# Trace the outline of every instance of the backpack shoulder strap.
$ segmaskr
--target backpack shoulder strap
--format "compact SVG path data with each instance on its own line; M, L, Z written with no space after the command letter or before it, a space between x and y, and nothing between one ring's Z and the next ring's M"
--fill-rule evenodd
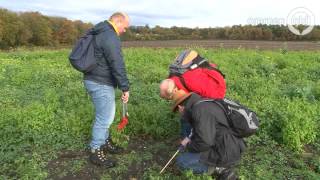
M87 35L91 35L92 36L92 40L93 46L95 50L100 50L98 47L97 43L96 42L96 36L101 33L107 30L103 29L103 30L96 32L94 31L92 27L87 33Z
M192 92L188 87L186 84L186 83L184 79L181 75L177 75L177 76L179 79L181 83L184 87L186 89L190 92Z
M96 41L96 35L94 35L92 34L93 37L91 38L93 38L92 41L94 49L97 50L98 48Z
M192 66L191 65L190 69L194 69L198 67L202 68L206 68L210 70L214 70L221 74L225 80L225 74L221 72L218 68L214 67L211 66L208 60L209 59L203 58L202 57L198 55L193 61L194 62Z
M224 73L221 72L223 71L221 71L217 68L210 65L208 61L206 61L206 62L200 65L199 67L209 69L209 70L213 70L217 72L225 79L225 77L226 77Z
M210 66L210 69L214 70L221 74L221 77L222 75L225 80L225 74L223 73L218 69L214 67Z
M220 100L210 99L205 99L201 100L195 103L194 105L197 105L203 102L212 102L216 104L223 110L226 115L228 115L228 113L225 108L219 101Z
M208 60L204 58L203 59L200 55L196 55L198 56L191 61L193 62L189 68L190 69L194 69L199 67L206 66L205 64L208 64Z
M201 100L195 103L192 107L197 105L203 102L212 102L218 105L223 111L226 116L227 122L227 128L231 128L230 126L230 122L229 122L230 120L228 115L229 115L228 111L226 109L219 101L220 100L210 99L205 99Z

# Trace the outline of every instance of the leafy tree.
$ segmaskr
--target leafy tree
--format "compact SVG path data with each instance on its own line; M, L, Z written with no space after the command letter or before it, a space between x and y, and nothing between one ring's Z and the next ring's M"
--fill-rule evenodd
M134 40L136 39L135 35L132 31L131 28L128 28L125 33L121 35L121 39L125 41Z
M82 21L78 20L74 21L73 23L78 33L78 36L76 37L79 37L84 34L87 30L93 27L94 26L90 23L83 23Z
M3 28L4 24L3 22L0 18L0 43L2 40L3 36L4 26Z
M72 43L76 40L78 35L78 31L77 30L72 22L73 21L68 20L64 20L62 23L62 25L58 32L59 42L62 44L68 44Z
M1 22L3 25L1 26L2 28L1 32L2 36L0 43L0 47L3 48L13 47L16 46L18 41L17 36L18 33L21 25L19 19L18 15L15 13L13 13L5 9L0 9L0 18Z
M71 45L90 28L94 25L90 23L84 23L81 21L72 21L62 17L53 17L45 16L37 12L14 13L6 9L0 9L0 48L4 48L15 47L23 45L27 45L46 46ZM148 25L142 26L131 26L126 33L121 36L122 39L127 41L132 40L179 40L218 39L247 40L265 40L288 41L297 40L320 41L320 26L315 26L312 32L304 36L298 36L289 31L287 26L281 25L272 25L260 24L258 25L237 25L230 27L200 28L191 28L174 26L170 28L156 26L152 28ZM305 26L300 25L296 27L301 30L305 29Z
M26 12L28 13L23 13L21 14L21 18L24 23L31 31L32 36L29 41L30 41L31 44L43 46L41 45L48 45L52 44L52 29L50 28L50 24L49 19L50 18L42 16L40 13L36 12Z

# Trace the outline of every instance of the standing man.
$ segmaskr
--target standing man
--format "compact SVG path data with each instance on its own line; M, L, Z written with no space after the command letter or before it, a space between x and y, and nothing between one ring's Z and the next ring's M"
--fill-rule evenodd
M115 166L116 162L106 158L107 153L115 154L120 153L124 150L114 144L113 143L110 136L109 128L114 119L115 113L115 88L117 87L122 90L122 94L121 98L123 103L127 103L129 98L129 82L126 73L125 65L121 48L121 43L119 37L122 33L124 33L129 26L129 18L127 14L119 12L117 12L110 17L108 21L101 22L93 27L93 31L97 34L95 37L96 44L95 55L98 66L90 72L84 74L84 84L87 91L90 95L95 108L95 118L92 130L92 137L90 145L91 150L90 161L94 164L108 168Z

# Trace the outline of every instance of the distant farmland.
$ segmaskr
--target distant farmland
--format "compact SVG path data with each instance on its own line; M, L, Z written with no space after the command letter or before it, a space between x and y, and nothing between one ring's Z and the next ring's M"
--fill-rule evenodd
M156 48L165 47L185 47L183 48L192 47L215 48L236 48L257 49L274 50L278 49L297 50L320 50L320 41L316 42L306 41L290 41L286 42L282 41L258 41L236 40L169 40L167 41L127 41L123 42L123 47L152 47Z

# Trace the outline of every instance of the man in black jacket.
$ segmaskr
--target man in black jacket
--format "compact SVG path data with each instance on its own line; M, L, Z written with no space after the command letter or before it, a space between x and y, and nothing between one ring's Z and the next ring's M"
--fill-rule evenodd
M106 158L106 153L119 153L123 150L114 144L113 143L110 137L109 128L114 119L115 113L115 88L118 87L122 90L122 102L127 103L129 96L129 82L127 76L121 48L121 43L118 36L123 33L129 25L129 17L124 13L118 13L113 14L108 21L98 23L92 30L97 34L95 37L97 48L94 50L95 56L98 66L90 72L84 74L84 84L87 90L90 95L95 108L95 119L92 131L92 139L90 144L91 152L90 159L92 163L107 167L114 167L116 162Z
M206 102L198 95L194 93L187 93L181 90L173 92L172 100L174 101L173 111L178 110L184 119L190 122L192 129L192 134L191 138L186 137L185 139L181 141L181 145L187 149L187 152L180 154L177 159L177 166L183 170L190 169L195 173L202 173L217 174L219 179L236 179L236 176L232 169L236 163L240 161L241 155L245 148L244 139L233 136L231 130L228 125L226 116L223 110L219 106L212 102Z

